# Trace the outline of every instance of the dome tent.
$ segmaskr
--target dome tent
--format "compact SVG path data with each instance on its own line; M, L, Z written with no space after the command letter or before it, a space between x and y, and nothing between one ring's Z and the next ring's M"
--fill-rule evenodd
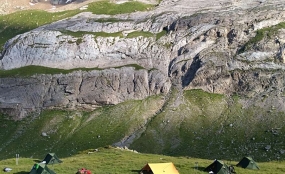
M141 169L141 173L146 174L152 173L153 174L179 174L178 170L176 168L172 162L170 163L148 163Z
M224 165L224 162L219 160L215 160L214 162L204 169L204 171L211 172L215 174L226 174L230 173L229 168L225 163Z
M44 160L47 165L50 164L55 164L62 163L62 161L57 157L55 153L48 153L44 159L43 161L44 163Z
M29 174L56 174L55 172L47 167L46 164L42 163L37 163L36 165L35 163L31 170Z
M259 166L257 164L251 157L245 157L235 166L244 168L249 169L255 169L259 170Z

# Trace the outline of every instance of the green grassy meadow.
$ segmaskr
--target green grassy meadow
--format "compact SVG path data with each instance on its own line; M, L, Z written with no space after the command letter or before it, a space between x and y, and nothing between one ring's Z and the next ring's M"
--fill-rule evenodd
M61 174L62 173L76 173L78 169L82 168L86 168L92 171L93 174L104 174L102 173L113 174L127 173L131 174L134 173L138 173L143 166L148 163L158 163L173 162L180 174L187 174L191 173L196 174L201 174L208 173L203 171L206 167L212 163L214 159L212 160L184 157L183 156L177 157L168 156L143 153L136 153L126 150L118 149L110 147L104 148L98 148L98 151L91 154L87 154L88 150L75 155L69 157L63 158L59 157L63 162L63 163L52 165L48 165L48 167L57 173ZM44 159L46 154L42 154L42 158L20 158L18 161L18 165L16 165L16 159L14 158L9 159L0 161L0 168L9 167L13 169L11 173L18 174L24 174L29 172L34 164ZM236 174L279 174L285 172L285 161L271 161L273 162L258 163L260 170L252 170L235 167ZM239 161L223 161L227 164L232 165L236 165Z

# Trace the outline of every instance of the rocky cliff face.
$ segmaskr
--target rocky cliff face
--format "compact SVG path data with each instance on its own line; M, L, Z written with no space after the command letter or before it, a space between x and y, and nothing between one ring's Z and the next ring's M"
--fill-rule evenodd
M131 99L140 99L157 94L167 94L172 85L181 90L198 88L209 92L229 95L237 93L250 98L248 104L265 95L270 96L268 100L279 106L279 110L284 110L284 101L283 97L284 83L283 77L285 28L282 23L285 19L284 5L278 1L271 2L249 1L247 5L245 1L215 2L213 8L200 11L193 9L179 7L187 2L181 1L173 2L163 1L154 11L111 16L105 15L96 15L85 12L71 18L40 27L32 31L14 37L5 44L0 60L0 69L7 70L33 65L64 69L83 68L98 68L102 69L88 72L82 71L75 71L69 74L47 75L35 75L25 78L1 78L0 93L0 107L2 111L23 118L28 112L47 108L63 108L70 109L87 108L91 109L106 104L116 104ZM120 67L130 64L142 67L142 69ZM165 10L173 4L173 9ZM259 104L266 106L265 102ZM162 32L166 33L161 37Z
M157 70L148 71L144 70L136 70L130 66L125 68L115 69L111 68L106 70L85 72L79 71L65 75L37 75L27 78L1 78L0 93L1 99L0 101L1 111L8 114L13 115L15 119L20 119L24 117L28 114L34 111L41 111L42 109L51 108L78 109L91 110L103 105L113 105L131 99L143 99L149 96L162 93L166 94L169 90L171 83L162 73Z

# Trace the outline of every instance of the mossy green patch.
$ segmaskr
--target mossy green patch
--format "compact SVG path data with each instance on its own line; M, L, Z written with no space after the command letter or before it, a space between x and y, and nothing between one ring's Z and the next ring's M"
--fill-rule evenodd
M123 4L117 4L111 3L108 1L97 1L99 2L94 2L89 4L88 8L88 12L89 11L95 14L105 14L114 15L119 14L130 13L138 11L143 11L150 10L153 6L153 5L141 3L141 2L134 1L122 3Z

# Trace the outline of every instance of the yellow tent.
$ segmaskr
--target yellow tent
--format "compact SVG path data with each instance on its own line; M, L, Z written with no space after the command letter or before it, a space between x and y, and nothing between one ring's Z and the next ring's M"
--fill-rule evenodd
M178 170L177 170L172 162L170 163L149 163L144 166L141 170L141 173L146 174L151 174L149 173L158 174L179 174Z

